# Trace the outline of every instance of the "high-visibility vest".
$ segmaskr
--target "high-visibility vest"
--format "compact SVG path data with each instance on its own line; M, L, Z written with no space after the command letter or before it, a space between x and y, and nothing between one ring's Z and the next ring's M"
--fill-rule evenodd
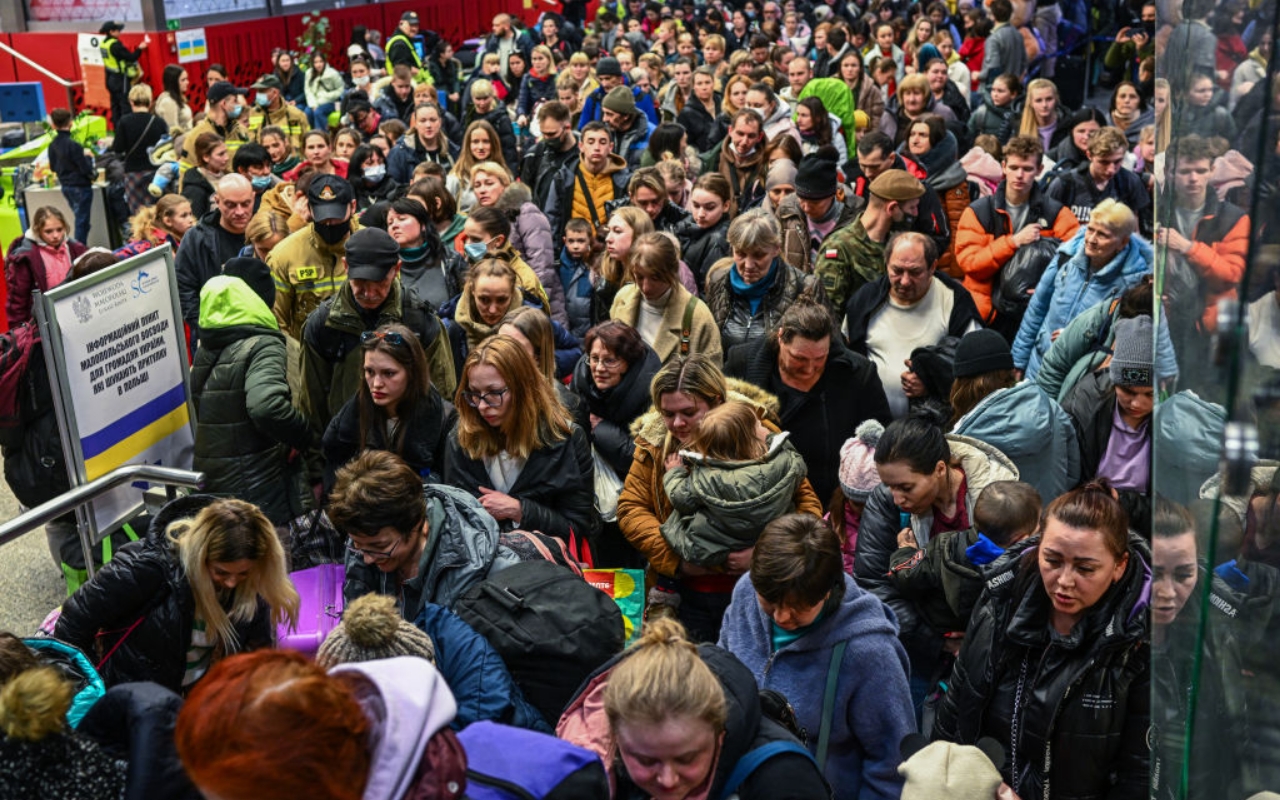
M398 41L404 43L408 48L414 59L414 66L418 68L422 67L421 59L418 54L417 49L412 40L402 32L398 32L388 39L386 43L385 52L389 54L393 45Z
M129 79L136 77L140 72L140 68L136 63L122 62L116 58L112 51L111 45L119 39L112 38L104 39L100 45L100 52L107 72L122 73Z

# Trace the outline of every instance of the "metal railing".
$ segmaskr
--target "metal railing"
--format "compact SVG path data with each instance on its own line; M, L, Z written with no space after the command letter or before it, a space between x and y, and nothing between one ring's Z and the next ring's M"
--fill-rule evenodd
M0 51L12 56L62 86L66 89L68 102L67 108L74 111L75 107L73 87L79 85L83 85L85 81L68 81L4 43L0 42Z
M103 494L125 484L141 481L165 486L169 500L175 497L177 488L182 487L200 489L204 482L204 473L154 465L126 465L85 484L76 487L0 525L0 547L92 501ZM94 571L91 541L81 525L80 536L87 569L91 576Z

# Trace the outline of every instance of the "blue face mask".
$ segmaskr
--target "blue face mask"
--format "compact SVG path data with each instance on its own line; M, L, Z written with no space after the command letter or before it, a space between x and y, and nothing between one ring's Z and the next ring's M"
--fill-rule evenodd
M260 192L265 190L271 187L273 182L272 176L256 176L251 179L251 183L254 190Z
M375 184L381 181L386 176L386 167L383 163L369 166L364 169L364 180L369 183Z
M464 251L466 256L470 261L475 262L484 257L488 251L488 242L469 242L464 245Z
M258 93L255 98L256 105L261 108L267 108L270 104L270 99L268 95L264 93Z
M228 113L228 117L231 119L237 119L241 114L243 110L243 106L238 104L232 108Z

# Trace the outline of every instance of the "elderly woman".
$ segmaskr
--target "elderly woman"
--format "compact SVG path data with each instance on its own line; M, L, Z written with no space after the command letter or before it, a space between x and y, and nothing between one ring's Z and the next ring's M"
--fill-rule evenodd
M957 123L954 113L949 107L934 98L927 75L915 74L902 80L894 97L889 100L884 113L880 118L879 129L892 138L896 147L906 140L911 122L926 113L932 113L941 117L949 126Z
M706 283L706 297L725 349L761 342L775 327L783 313L802 292L821 302L826 296L817 276L805 273L785 263L780 257L782 238L778 220L764 209L756 208L737 216L729 226L727 238L732 252L733 263L726 268L711 271Z
M1042 359L1059 332L1075 317L1090 307L1119 296L1151 272L1153 252L1149 243L1136 234L1139 221L1133 211L1115 199L1105 199L1095 207L1086 226L1082 226L1071 240L1063 243L1041 278L1032 297L1013 344L1014 366L1029 378L1035 377Z
M582 399L578 423L588 434L597 452L619 476L625 476L630 469L636 446L630 432L631 423L650 407L649 384L662 365L659 359L634 328L622 322L609 320L588 330L583 342L583 355L573 372L571 388Z

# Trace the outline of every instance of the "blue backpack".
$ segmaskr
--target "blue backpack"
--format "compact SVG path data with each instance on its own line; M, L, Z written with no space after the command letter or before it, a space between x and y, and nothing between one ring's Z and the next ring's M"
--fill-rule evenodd
M607 798L610 794L608 779L600 758L592 752L550 735L482 720L472 724L457 735L467 753L467 795L470 800L575 800L579 798Z

